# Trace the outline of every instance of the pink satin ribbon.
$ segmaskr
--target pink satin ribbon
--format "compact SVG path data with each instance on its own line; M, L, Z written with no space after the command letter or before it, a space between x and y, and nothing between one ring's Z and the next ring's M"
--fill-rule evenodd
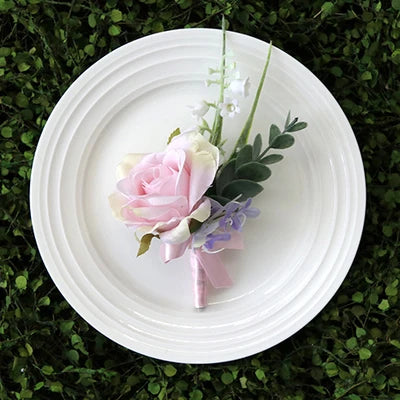
M203 308L207 306L207 280L209 280L212 286L217 289L230 287L233 283L227 272L225 267L217 253L208 253L203 251L199 248L191 249L190 259L192 274L194 305L195 308ZM166 263L183 255L189 245L189 241L177 245L165 244L161 244L161 258ZM221 243L226 249L243 249L242 237L239 232L234 232L230 241Z

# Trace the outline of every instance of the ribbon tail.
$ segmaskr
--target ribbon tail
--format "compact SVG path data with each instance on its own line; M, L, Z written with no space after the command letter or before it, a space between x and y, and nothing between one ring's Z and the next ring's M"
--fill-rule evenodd
M205 271L200 263L199 258L195 251L191 251L190 257L190 261L191 265L192 275L193 293L194 307L199 309L207 306L207 277Z
M210 254L199 250L195 250L194 252L199 261L200 265L204 270L210 282L214 288L227 288L232 286L233 282L230 277L227 271L218 254Z

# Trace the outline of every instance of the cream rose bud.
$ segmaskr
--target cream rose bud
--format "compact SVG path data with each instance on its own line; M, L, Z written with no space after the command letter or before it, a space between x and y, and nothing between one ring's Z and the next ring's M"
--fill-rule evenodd
M244 79L236 79L231 82L229 86L230 91L235 95L240 95L246 98L249 94L250 87L251 85L248 77Z
M192 218L202 222L209 217L211 210L210 201L202 196L213 182L219 163L219 150L208 142L202 135L196 132L190 132L174 137L164 152L148 154L141 157L131 155L125 158L119 169L119 174L127 173L117 184L118 191L110 196L109 200L115 216L123 221L129 226L134 227L139 235L150 233L158 235L164 243L177 244L185 242L190 236L189 224ZM131 159L132 163L130 170L127 165Z

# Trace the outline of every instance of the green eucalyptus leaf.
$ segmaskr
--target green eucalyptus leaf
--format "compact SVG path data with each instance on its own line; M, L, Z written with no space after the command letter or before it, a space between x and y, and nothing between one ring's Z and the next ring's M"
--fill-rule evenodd
M253 150L251 145L247 144L239 151L237 155L235 167L236 169L240 167L241 165L246 163L252 160L252 158Z
M295 124L286 130L289 132L293 132L301 130L306 128L307 127L307 123L305 122L299 122Z
M262 139L261 134L257 134L254 141L253 145L252 154L252 158L255 159L260 155L262 144Z
M221 170L219 174L216 179L216 191L219 196L221 194L224 187L225 186L235 178L235 169L236 159L232 159L227 163L223 165Z
M281 135L281 132L277 125L273 124L270 127L269 141L269 145L271 146L277 137Z
M158 236L151 234L146 234L141 238L140 245L138 250L137 257L147 252L150 246L152 239Z
M261 163L257 162L251 162L244 164L238 168L236 172L238 177L242 179L247 179L256 182L260 182L268 179L271 175L271 170L265 165Z
M250 180L243 179L240 179L233 181L227 185L226 185L222 193L223 196L232 200L241 194L241 196L238 201L242 201L248 199L249 197L253 197L260 193L264 188L259 184Z
M271 146L272 148L279 149L283 149L291 147L293 145L295 141L294 137L288 134L284 134L276 138Z
M261 159L260 162L264 164L268 165L276 163L280 161L284 158L284 156L279 154L271 154Z

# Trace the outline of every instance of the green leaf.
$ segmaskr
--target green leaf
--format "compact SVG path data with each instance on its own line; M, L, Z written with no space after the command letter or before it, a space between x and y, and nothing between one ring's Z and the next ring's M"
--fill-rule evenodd
M169 136L167 142L168 145L172 140L175 137L181 134L180 128L176 128Z
M228 163L224 164L216 179L216 191L218 195L220 195L226 185L234 180L235 176L235 171L236 159L231 159L233 160L228 161Z
M51 375L54 371L53 367L48 365L44 365L41 369L42 373L45 375Z
M22 390L21 390L20 394L20 398L23 399L28 399L32 398L33 394L34 393L30 390L28 389L24 389Z
M362 303L364 298L363 294L361 292L357 292L352 295L352 299L353 301L358 303Z
M331 2L326 2L322 5L321 10L322 12L321 17L323 18L329 15L333 12L334 6L335 5Z
M108 30L109 35L112 36L117 36L121 33L121 29L120 26L116 25L111 25Z
M366 360L370 358L372 354L370 350L366 348L361 348L359 351L359 356L361 360Z
M291 147L294 143L295 141L294 137L288 134L284 134L277 137L276 138L273 142L271 146L271 148L279 149L283 149Z
M142 368L141 371L147 376L155 375L156 373L156 371L153 364L147 363L149 364L145 364Z
M84 52L90 56L94 56L95 52L95 48L93 44L89 44L84 47Z
M392 0L392 3L391 4L393 9L397 11L400 11L400 0Z
M43 386L44 388L45 383L43 381L39 381L41 382L36 383L34 387L34 391L40 390Z
M147 252L150 247L152 239L158 236L151 234L146 234L141 238L139 248L137 253L137 257Z
M11 138L12 136L12 128L8 126L6 126L1 129L1 135L5 138Z
M67 352L67 357L71 362L76 363L79 361L79 354L76 350L72 349L68 351Z
M244 164L236 170L237 176L241 179L247 179L255 182L259 182L267 180L271 175L271 171L266 165L256 162L252 161Z
M364 328L357 327L356 330L356 334L357 338L358 338L362 337L366 335L366 332Z
M51 301L50 302L50 298L47 296L43 296L45 297L41 297L38 301L37 305L39 306L37 307L45 306L49 306Z
M258 380L262 381L265 377L265 374L263 370L261 369L257 369L255 372L255 374Z
M202 371L199 375L199 380L202 381L211 381L211 376L210 372L206 371Z
M148 385L148 390L151 394L156 395L159 393L161 388L159 384L155 382L150 382Z
M235 166L236 170L243 164L244 164L252 160L252 155L253 153L252 146L248 144L241 148L237 155L236 162Z
M16 285L17 288L21 290L25 290L27 286L27 280L24 276L20 275L22 276L18 276L15 281Z
M259 156L261 150L262 144L262 139L261 134L257 134L254 140L252 154L252 158L255 159Z
M261 159L260 162L264 164L268 165L276 163L280 161L284 158L284 156L279 154L271 154Z
M110 15L112 22L116 23L121 21L123 16L121 11L117 9L113 9Z
M95 28L97 24L96 18L95 14L91 13L90 15L89 13L88 19L88 23L91 28Z
M63 384L61 382L57 381L55 382L51 382L49 388L51 392L58 393L62 393L63 389Z
M24 62L22 62L18 64L18 69L20 72L24 72L30 69L31 67L30 65Z
M305 129L308 125L306 122L298 122L288 129L288 132L293 132Z
M74 321L62 321L60 324L60 330L64 335L68 335L71 332L74 325Z
M378 306L379 309L383 311L385 311L389 309L390 307L390 305L387 299L383 299Z
M190 395L189 399L192 400L202 400L203 398L203 394L200 390L196 389L194 389L190 394Z
M269 139L269 145L271 146L274 142L277 137L281 135L281 132L277 125L273 124L270 126Z
M372 80L372 75L370 71L366 71L361 74L361 80L367 81L368 80Z
M29 103L28 97L23 94L21 92L16 95L15 101L18 107L23 108L24 108L28 107Z
M353 337L349 338L346 342L346 347L351 350L355 349L357 346L358 345L357 340L355 337Z
M242 196L238 199L241 201L245 200L251 197L253 197L260 193L264 189L261 185L255 182L248 180L243 179L239 179L231 182L225 186L223 190L222 195L232 200L240 195Z
M221 376L221 381L226 385L230 385L234 380L232 374L229 372L224 372Z
M164 372L167 377L172 377L176 375L177 371L177 370L173 365L169 364L164 367Z
M391 345L395 346L396 348L400 349L400 341L395 339L389 341Z
M329 377L332 377L338 374L339 372L339 371L336 364L333 362L328 362L327 364L326 362L325 368L326 372Z

